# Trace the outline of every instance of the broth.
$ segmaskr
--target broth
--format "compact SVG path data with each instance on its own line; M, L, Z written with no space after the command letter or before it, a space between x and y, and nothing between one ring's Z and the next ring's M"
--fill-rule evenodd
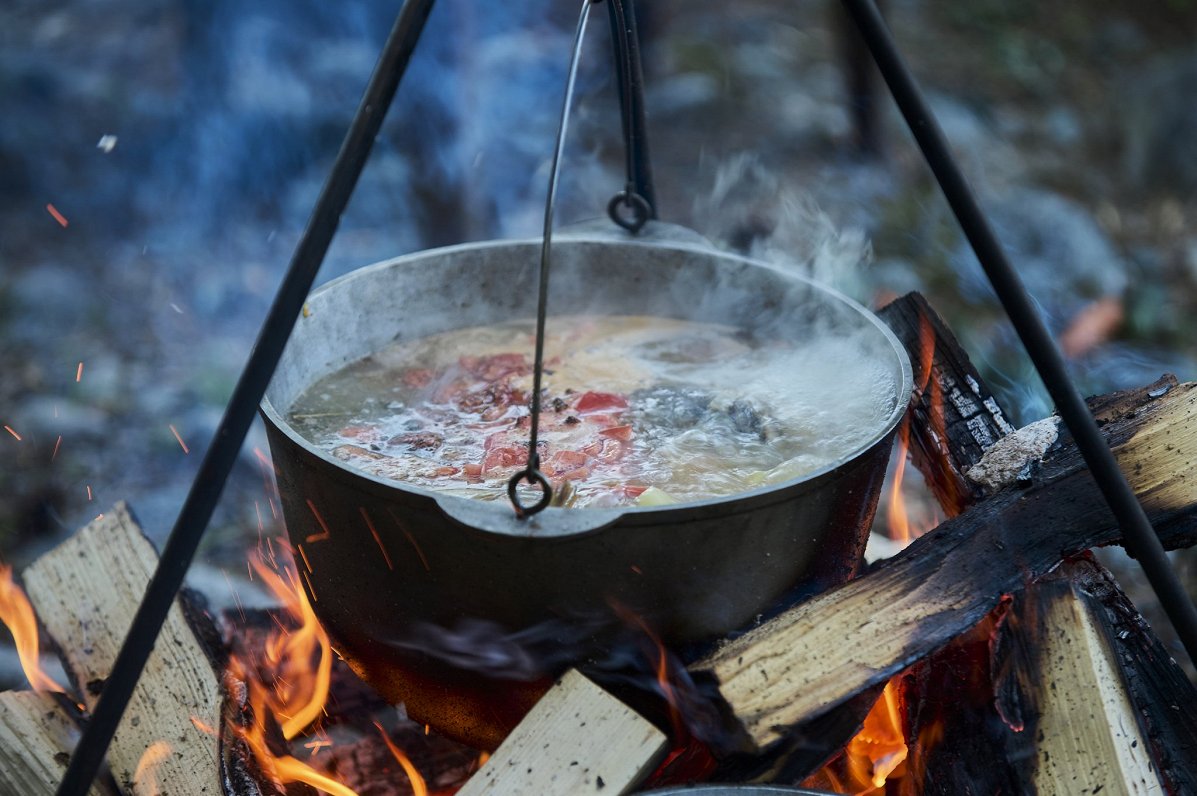
M721 497L795 479L832 464L869 441L894 408L894 380L851 334L801 342L755 338L731 327L647 316L575 316L550 317L546 333L540 440L541 469L553 485L557 506L659 505ZM302 435L337 458L371 474L428 489L484 500L505 499L509 477L526 467L534 326L531 320L451 331L417 340L397 342L314 383L292 405L288 421Z

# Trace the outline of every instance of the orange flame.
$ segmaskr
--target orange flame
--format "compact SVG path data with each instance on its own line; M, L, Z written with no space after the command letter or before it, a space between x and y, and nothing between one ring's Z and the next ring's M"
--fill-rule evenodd
M629 608L612 599L611 604L614 611L624 622L640 631L645 639L653 645L652 657L654 673L660 693L667 703L674 741L679 741L689 736L683 716L677 689L671 673L671 663L676 664L659 636L643 618Z
M849 743L846 756L848 773L855 786L864 790L853 789L852 793L871 793L876 789L884 789L887 779L899 769L905 761L908 753L899 708L899 682L896 678L887 684L881 697L866 718L860 733Z
M41 668L39 656L39 638L36 618L32 607L23 591L13 580L11 567L0 562L0 622L8 628L13 637L19 659L26 677L35 692L64 692L65 690L50 678Z
M429 792L425 781L405 753L396 746L380 723L375 722L375 726L378 730L384 742L391 753L404 770L411 784L414 796L428 796Z
M891 679L865 719L861 730L848 744L842 757L808 779L805 784L811 787L828 787L838 793L871 796L885 794L887 780L900 780L905 776L909 751L900 709L903 686L900 675ZM940 518L933 516L912 524L904 493L911 434L911 413L899 425L894 475L888 496L887 522L890 539L907 544L937 525ZM920 316L918 348L918 361L915 365L916 392L919 396L928 395L928 429L941 446L947 440L941 383L934 376L935 333L929 317ZM941 449L936 458L944 459Z
M252 724L246 727L232 726L233 730L248 746L263 772L280 783L301 782L335 796L358 796L353 790L290 755L275 755L267 743L268 716L275 720L285 741L295 738L321 715L329 691L333 653L327 634L317 620L305 593L299 585L293 565L289 560L281 566L281 572L268 565L260 548L251 557L249 564L287 611L300 625L292 631L281 623L266 642L255 660L248 660L238 654L230 655L227 673L245 683Z

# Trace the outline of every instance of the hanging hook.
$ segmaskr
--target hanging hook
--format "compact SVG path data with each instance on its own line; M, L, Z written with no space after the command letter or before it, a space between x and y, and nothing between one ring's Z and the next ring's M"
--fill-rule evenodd
M590 7L599 0L583 0L573 45L560 119L549 176L545 207L538 290L532 391L530 405L530 426L527 465L508 481L508 495L518 517L522 519L542 511L552 501L552 487L539 468L539 444L538 440L544 355L544 344L550 269L552 229L560 167L568 127L569 115ZM517 488L521 481L539 485L542 491L541 500L527 507L520 500Z
M655 195L647 141L642 62L635 16L634 0L610 0L609 6L621 112L622 133L624 141L627 181L625 190L615 196L608 206L608 214L613 222L635 234L648 220L657 218ZM620 212L621 208L629 209L632 214L630 219Z

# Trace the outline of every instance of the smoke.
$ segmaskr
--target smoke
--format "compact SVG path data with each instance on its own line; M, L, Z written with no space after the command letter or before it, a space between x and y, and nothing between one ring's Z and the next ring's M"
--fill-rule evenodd
M712 191L696 200L693 212L697 228L719 246L776 265L835 288L859 300L866 300L866 267L872 262L872 246L864 231L855 227L838 227L810 196L792 187L753 154L741 153L731 158L717 170Z

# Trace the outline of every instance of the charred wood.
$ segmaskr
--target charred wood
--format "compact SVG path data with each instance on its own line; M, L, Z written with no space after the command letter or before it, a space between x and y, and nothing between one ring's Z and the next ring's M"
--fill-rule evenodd
M1025 778L1041 792L1144 792L1197 793L1197 691L1105 569L1087 558L1070 561L1036 586L1019 607L1024 626L1033 626L1037 633L1024 632L1021 643L1038 642L1021 657L1032 662L1031 676L1020 680L1023 715L1040 717L1034 732L1036 755L1026 760Z
M983 490L964 474L979 461L987 449L1014 429L965 351L942 319L919 293L910 293L893 301L877 312L906 348L914 370L915 389L909 412L900 433L909 436L909 449L912 462L922 473L934 495L948 516L957 516L983 496Z
M864 689L882 683L977 625L1003 598L1050 571L1063 560L1095 546L1119 542L1119 532L1073 444L1064 433L1022 489L1006 488L962 515L948 521L866 575L805 602L718 650L695 668L715 674L724 698L759 747L768 747L785 737L787 729L833 709ZM1188 466L1197 453L1197 384L1176 385L1174 380L1127 393L1102 406L1104 433L1168 547L1188 546L1197 536L1197 477Z

